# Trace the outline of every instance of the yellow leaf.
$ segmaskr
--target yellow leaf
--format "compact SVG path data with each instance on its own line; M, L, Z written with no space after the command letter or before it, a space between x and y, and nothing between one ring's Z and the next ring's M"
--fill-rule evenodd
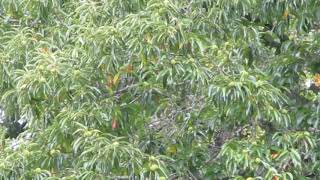
M116 85L118 83L120 75L120 73L117 73L113 78L113 85Z
M283 17L286 18L289 16L289 11L287 10L285 10L283 14Z
M34 42L38 42L37 38L33 37L30 39Z
M168 145L167 152L167 153L176 154L177 152L177 147L174 145L170 145L169 147Z
M149 34L147 34L147 36L146 34L144 38L147 43L151 44L152 43L151 38Z
M39 50L43 53L47 54L49 51L50 50L46 47L42 48Z
M141 53L140 56L142 64L142 66L145 66L147 63L147 57L143 54L145 53Z
M114 77L112 75L108 75L107 78L107 86L110 88L112 88L113 84L113 81Z
M105 70L106 68L105 64L102 64L97 67L101 69L101 70Z

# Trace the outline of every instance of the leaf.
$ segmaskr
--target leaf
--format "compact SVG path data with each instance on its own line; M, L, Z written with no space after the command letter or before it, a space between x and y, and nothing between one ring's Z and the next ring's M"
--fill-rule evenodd
M132 64L128 64L126 67L126 72L128 73L132 73L133 71L133 65Z
M107 78L107 86L110 88L112 88L114 84L113 82L114 78L112 75L108 75Z
M112 119L112 126L111 124L112 129L116 129L117 127L117 120L116 119Z
M283 18L286 19L287 19L287 18L289 15L289 10L285 10L283 14Z
M279 176L275 175L272 177L272 180L279 180L280 179Z
M118 73L113 77L113 82L112 80L113 85L117 85L119 81L120 76L120 72Z
M166 151L168 152L166 153L172 154L173 154L173 155L177 153L177 149L176 145L170 145L168 146Z
M295 166L299 166L300 168L301 164L301 158L299 154L296 150L291 148L290 151L291 157L293 162Z

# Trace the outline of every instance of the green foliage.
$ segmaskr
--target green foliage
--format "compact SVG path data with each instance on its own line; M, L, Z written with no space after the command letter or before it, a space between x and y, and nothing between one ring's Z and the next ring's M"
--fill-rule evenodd
M319 64L320 30L320 1L312 0L153 0L0 0L0 105L6 116L0 127L0 179L114 179L118 178L145 179L310 179L320 176L319 152L320 88ZM16 124L20 120L28 122L24 132L14 139L6 138L6 132L15 131L7 124ZM307 80L311 85L306 86Z

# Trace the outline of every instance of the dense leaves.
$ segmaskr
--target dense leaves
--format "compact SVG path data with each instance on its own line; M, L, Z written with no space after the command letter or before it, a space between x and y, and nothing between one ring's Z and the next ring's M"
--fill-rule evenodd
M0 0L0 105L6 116L1 123L0 179L109 179L118 178L141 179L289 179L314 178L320 176L319 151L320 89L320 35L320 1L314 0L158 0Z

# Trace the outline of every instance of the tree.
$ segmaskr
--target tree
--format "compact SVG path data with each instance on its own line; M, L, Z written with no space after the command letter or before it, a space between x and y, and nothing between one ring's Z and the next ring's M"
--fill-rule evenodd
M1 105L8 124L17 124L20 119L27 123L25 128L19 126L19 132L8 126L2 126L2 144L0 150L0 179L115 179L119 178L142 179L289 179L314 178L319 176L319 136L320 100L319 55L320 1L316 0L187 0L79 0L0 0L0 89ZM13 131L21 134L16 138L5 138L6 134Z

